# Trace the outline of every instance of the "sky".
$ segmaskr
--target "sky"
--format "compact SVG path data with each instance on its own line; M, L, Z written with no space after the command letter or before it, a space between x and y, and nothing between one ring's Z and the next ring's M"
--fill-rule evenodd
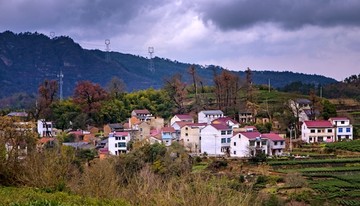
M154 47L154 56L175 60L186 63L194 63L206 66L211 64L221 66L230 70L244 70L248 67L253 70L289 71L311 74L318 74L333 78L340 81L351 75L360 73L360 0L220 0L10 0L0 0L0 32L8 30L18 33L23 32L38 32L50 36L68 36L72 38L84 48L106 50L105 39L110 40L109 49L117 52L126 53L148 57L148 47Z

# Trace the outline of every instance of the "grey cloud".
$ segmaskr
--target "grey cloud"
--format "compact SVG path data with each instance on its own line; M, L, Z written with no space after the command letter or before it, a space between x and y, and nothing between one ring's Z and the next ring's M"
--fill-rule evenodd
M110 31L114 33L118 32L133 19L162 4L167 0L141 1L143 0L64 0L60 1L56 0L18 1L12 1L0 0L0 28L18 31L51 30L78 30L82 32L89 32Z
M201 16L204 22L211 22L223 30L241 29L250 27L262 23L274 23L286 29L297 29L307 25L312 25L326 27L341 25L350 26L360 26L360 1L354 0L234 0L216 1L214 0L205 4L198 4L196 8L201 14Z

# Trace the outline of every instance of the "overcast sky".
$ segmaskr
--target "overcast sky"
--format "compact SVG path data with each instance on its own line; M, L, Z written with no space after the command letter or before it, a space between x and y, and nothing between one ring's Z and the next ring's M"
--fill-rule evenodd
M17 33L31 31L35 31L49 35L52 31L57 36L63 35L71 37L84 48L105 50L105 39L109 39L111 51L148 56L148 46L154 47L156 56L188 63L198 63L204 65L215 64L231 70L244 70L248 67L254 70L266 70L289 71L323 75L341 80L351 75L360 73L360 0L354 0L10 0L0 0L0 31L10 30Z

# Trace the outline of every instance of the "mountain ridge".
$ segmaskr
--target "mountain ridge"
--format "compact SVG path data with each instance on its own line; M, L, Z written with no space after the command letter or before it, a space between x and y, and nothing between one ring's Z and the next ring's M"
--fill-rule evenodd
M0 32L0 98L6 97L17 93L24 92L30 94L36 94L39 84L46 79L56 79L61 69L64 75L64 83L63 90L64 96L71 96L77 81L88 80L104 86L110 81L112 77L117 76L124 81L129 91L144 89L152 87L157 89L162 87L164 78L172 75L178 73L182 74L185 82L191 82L190 76L186 73L191 64L174 61L164 58L156 57L153 59L155 66L155 73L148 70L149 59L144 57L112 51L107 53L103 51L83 49L79 44L69 37L63 36L52 38L36 32L32 33L28 32L16 34L10 31ZM268 84L269 78L273 87L278 88L295 81L300 81L304 83L323 84L321 85L337 82L335 79L319 75L313 75L286 71L282 72L274 71L252 71L254 84ZM203 83L208 85L212 83L212 78L215 71L219 72L223 69L219 66L211 65L206 67L199 65L195 65L199 76L203 79ZM245 78L245 71L233 71L243 78Z

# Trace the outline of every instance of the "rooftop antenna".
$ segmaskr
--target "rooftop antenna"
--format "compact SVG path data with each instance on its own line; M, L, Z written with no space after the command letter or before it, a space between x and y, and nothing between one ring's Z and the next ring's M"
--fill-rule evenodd
M110 50L110 40L108 39L105 40L106 50L106 57L105 58L106 62L109 62L110 60L109 52Z
M60 90L59 88L60 92L60 100L63 100L63 78L64 76L61 69L60 72L57 76L58 78L59 76L59 84Z
M50 36L52 40L55 36L55 32L50 32Z
M154 72L155 70L155 68L153 60L154 47L148 47L148 52L150 56L148 68L151 72Z

